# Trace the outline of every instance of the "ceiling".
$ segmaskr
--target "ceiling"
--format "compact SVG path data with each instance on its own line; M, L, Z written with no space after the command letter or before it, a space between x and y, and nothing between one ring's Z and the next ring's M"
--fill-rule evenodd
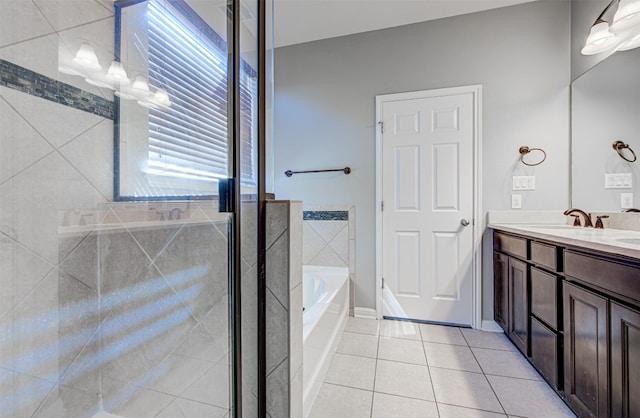
M274 28L275 46L279 47L328 38L398 26L502 7L529 2L535 0L275 0Z

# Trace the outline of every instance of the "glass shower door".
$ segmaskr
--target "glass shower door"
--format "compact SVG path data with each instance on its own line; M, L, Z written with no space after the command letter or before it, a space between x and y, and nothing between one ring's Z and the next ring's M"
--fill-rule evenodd
M110 0L6 0L0 10L0 417L225 417L233 414L233 397L234 345L232 334L234 283L240 270L246 287L242 310L257 302L258 229L257 106L256 69L246 57L244 74L239 80L242 141L231 134L233 96L229 89L229 8L226 0L126 0L114 3ZM234 176L233 150L239 151L244 195L253 197L244 200L236 214L218 212L218 180ZM239 328L248 347L242 362L246 385L238 385L248 394L257 386L257 319L241 323ZM235 225L240 225L242 241L237 241ZM252 416L250 395L245 416ZM241 242L239 251L228 251Z

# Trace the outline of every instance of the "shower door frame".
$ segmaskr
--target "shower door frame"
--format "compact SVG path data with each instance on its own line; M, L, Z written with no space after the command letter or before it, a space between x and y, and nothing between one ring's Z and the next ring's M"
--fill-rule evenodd
M230 409L232 417L239 418L243 416L242 405L243 386L242 381L242 322L241 267L242 262L241 245L241 204L242 200L240 183L242 166L240 149L241 113L240 105L241 49L241 0L227 0L228 13L227 35L228 67L228 118L231 122L228 126L229 162L233 162L231 182L237 185L230 196L231 220L232 225L228 249L229 271L228 275L229 303L229 338L231 353ZM257 278L257 363L257 409L259 418L266 416L266 282L265 270L266 248L265 206L266 198L266 53L266 18L267 0L254 0L257 4L257 163L256 170L257 237L257 263L256 268ZM215 196L148 196L142 197L124 196L120 194L120 151L118 123L114 123L114 201L202 200L215 199ZM119 29L121 8L148 0L121 0L115 3L115 40L116 60L120 55L120 36ZM114 113L116 122L119 118L119 99L114 99Z

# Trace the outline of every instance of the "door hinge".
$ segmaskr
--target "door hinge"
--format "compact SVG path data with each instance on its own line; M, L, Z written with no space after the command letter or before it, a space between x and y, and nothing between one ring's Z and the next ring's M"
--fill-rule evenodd
M384 133L384 123L383 121L379 121L378 124L380 125L381 133Z
M384 289L384 278L382 278L381 282L382 280L382 289Z
M381 211L384 211L384 201L381 201Z

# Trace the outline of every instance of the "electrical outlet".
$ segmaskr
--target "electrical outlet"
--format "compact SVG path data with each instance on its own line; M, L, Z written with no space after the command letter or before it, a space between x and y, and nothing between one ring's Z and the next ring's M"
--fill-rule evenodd
M522 207L522 198L520 194L512 194L512 200L511 205L512 209L521 209Z
M633 193L622 193L620 194L621 200L621 209L627 209L632 208L634 207L633 198Z

